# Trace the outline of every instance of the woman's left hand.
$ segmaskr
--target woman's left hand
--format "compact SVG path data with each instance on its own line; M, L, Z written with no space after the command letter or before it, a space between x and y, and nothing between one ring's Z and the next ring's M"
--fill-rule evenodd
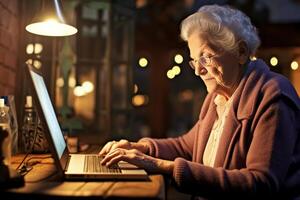
M107 154L101 162L102 165L110 166L119 162L120 161L125 161L129 163L133 164L144 169L149 172L156 173L172 174L173 173L174 163L173 161L164 160L152 157L141 152L135 149L129 149L117 148Z

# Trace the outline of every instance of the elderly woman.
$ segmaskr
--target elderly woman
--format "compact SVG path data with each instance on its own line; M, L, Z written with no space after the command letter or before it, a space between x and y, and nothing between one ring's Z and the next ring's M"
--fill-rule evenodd
M300 102L299 97L290 83L285 77L270 71L268 66L261 60L250 61L250 57L254 54L260 43L255 27L251 23L249 18L239 11L228 7L213 5L211 6L204 6L197 12L186 18L181 25L181 36L188 44L191 60L189 64L194 69L195 75L200 77L205 83L208 93L200 112L199 119L190 131L177 138L157 139L143 138L137 142L130 142L126 140L108 142L99 153L102 155L106 154L102 164L110 165L122 160L135 164L151 172L157 172L171 175L178 188L195 196L210 197L216 197L221 194L224 198L242 195L241 198L278 197L282 195L285 200L299 195L300 177L300 140L299 135L300 125Z

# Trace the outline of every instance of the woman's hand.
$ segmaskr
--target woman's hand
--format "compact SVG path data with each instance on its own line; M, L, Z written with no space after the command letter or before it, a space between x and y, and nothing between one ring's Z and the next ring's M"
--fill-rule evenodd
M156 173L172 174L173 173L174 163L173 161L164 160L152 157L145 154L141 152L136 149L129 149L131 150L120 148L115 148L115 149L109 152L104 158L101 162L102 165L110 166L119 162L120 161L125 161L129 163L133 164L144 169L149 172Z
M104 146L99 153L100 156L104 156L104 155L108 154L118 148L127 149L127 150L132 149L136 149L143 153L147 154L149 150L148 144L145 142L140 142L138 143L134 142L130 142L127 140L123 139L119 141L111 141L104 145Z

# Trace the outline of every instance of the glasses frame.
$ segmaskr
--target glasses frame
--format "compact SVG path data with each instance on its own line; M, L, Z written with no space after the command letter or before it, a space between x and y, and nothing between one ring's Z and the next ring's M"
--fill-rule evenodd
M219 57L224 53L220 53L222 54L217 54L209 56L203 56L203 55L198 58L200 59L195 60L193 59L189 61L190 68L191 67L194 71L196 68L195 64L196 65L200 65L199 64L205 67L208 67L212 62L212 58Z

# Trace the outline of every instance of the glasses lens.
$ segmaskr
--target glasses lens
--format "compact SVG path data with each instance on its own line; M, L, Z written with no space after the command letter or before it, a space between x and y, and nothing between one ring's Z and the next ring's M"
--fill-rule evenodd
M189 64L192 69L195 69L194 61L192 60L188 62L190 63Z
M209 57L205 57L203 56L199 58L199 63L200 61L201 65L206 66L210 64L210 58Z

